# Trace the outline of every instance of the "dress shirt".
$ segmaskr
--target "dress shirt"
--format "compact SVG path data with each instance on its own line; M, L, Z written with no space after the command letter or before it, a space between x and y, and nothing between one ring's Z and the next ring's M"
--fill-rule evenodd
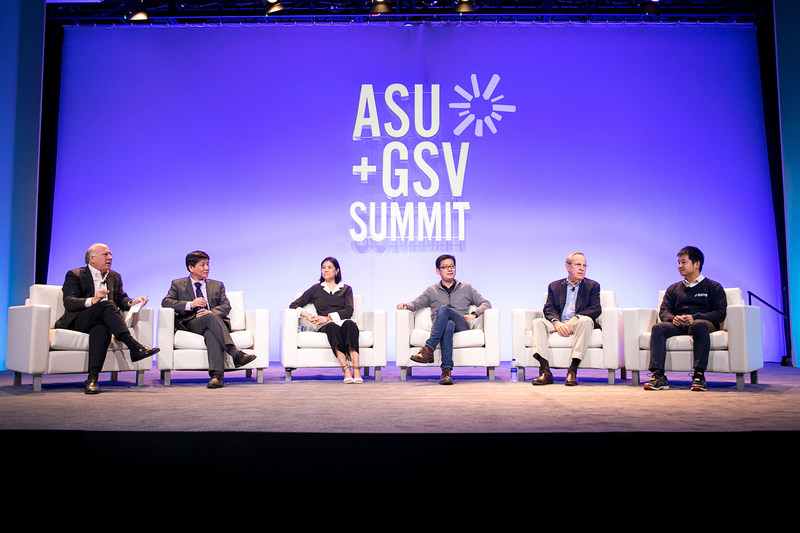
M102 274L101 272L90 265L87 265L89 269L93 279L94 285L94 289L95 295L98 290L106 284L106 280L108 273ZM89 307L92 305L92 301L93 297L90 297L85 300L85 307ZM108 299L107 295L101 300L106 300ZM109 287L105 286L106 290Z
M575 284L573 284L567 279L567 290L565 304L561 317L561 321L565 322L575 316L575 309L578 291L580 286L581 280Z
M200 283L200 288L203 298L206 300L208 308L208 300L206 288L206 283L205 279L199 281L189 277L193 292L196 296L196 291L197 287L194 283ZM191 311L192 309L191 305L192 303L190 300L185 306L185 311Z
M692 282L688 282L685 278L683 280L683 284L688 288L693 287L700 283L703 279L705 279L703 275L701 274Z

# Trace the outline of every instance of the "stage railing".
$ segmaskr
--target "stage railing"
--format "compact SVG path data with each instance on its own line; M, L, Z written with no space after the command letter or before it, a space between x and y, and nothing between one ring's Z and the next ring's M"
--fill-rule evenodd
M781 366L793 366L792 357L792 345L790 321L788 313L780 310L754 293L748 290L748 305L752 305L752 299L754 298L782 316L784 320L784 334L785 338L786 354L781 358ZM784 308L788 308L788 298L785 286L782 290Z

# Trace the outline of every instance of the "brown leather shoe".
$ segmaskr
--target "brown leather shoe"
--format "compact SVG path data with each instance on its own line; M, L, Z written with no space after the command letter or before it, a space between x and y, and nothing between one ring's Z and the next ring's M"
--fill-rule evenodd
M578 385L578 381L576 375L576 373L572 371L568 371L567 374L566 378L565 385L570 386L576 386Z
M539 375L539 377L532 380L532 385L536 386L539 385L553 384L553 374L549 371L545 371Z
M418 363L434 363L434 351L425 344L418 354L411 356L411 360Z
M224 382L222 378L217 377L213 377L207 384L207 388L212 389L216 389L221 388L224 386Z
M443 385L452 385L453 381L451 375L452 369L450 368L443 368L440 380L440 384Z

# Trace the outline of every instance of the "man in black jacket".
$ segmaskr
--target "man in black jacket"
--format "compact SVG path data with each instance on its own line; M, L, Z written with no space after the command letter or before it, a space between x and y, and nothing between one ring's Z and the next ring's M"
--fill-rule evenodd
M548 338L554 331L563 337L572 336L572 355L566 378L565 385L570 386L578 385L577 376L577 369L584 356L590 340L592 330L599 325L597 321L601 314L600 291L600 284L585 277L586 259L584 255L576 252L569 255L566 259L567 278L552 282L548 287L547 298L543 310L544 318L534 319L532 324L533 344L533 356L540 363L540 375L531 382L533 386L553 383L553 377L549 367L550 359L548 345Z
M644 385L645 390L662 390L669 389L669 384L664 372L666 356L666 341L670 336L691 334L693 341L694 372L691 391L706 391L706 384L704 373L707 367L710 349L710 333L720 329L725 319L727 310L727 297L721 284L704 277L701 273L704 261L703 253L697 247L687 246L678 252L678 270L683 280L670 286L665 293L659 312L660 323L655 324L651 331L649 368L653 374L649 382Z
M141 297L131 300L124 291L121 276L116 272L111 270L112 256L110 249L105 244L94 244L86 251L85 258L87 266L67 272L62 289L65 313L56 323L54 327L79 331L89 334L89 349L88 376L84 384L84 393L97 395L100 391L97 381L105 361L112 334L129 348L131 361L135 362L152 356L160 350L144 346L134 339L127 326L121 312L129 310L134 305L147 303L147 298Z

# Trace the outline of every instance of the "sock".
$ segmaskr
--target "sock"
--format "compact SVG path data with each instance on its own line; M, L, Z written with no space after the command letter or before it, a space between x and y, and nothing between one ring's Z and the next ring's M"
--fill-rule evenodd
M538 354L533 354L533 357L539 362L540 366L540 370L542 373L550 371L549 362L544 358Z
M581 362L581 360L576 358L572 358L570 366L569 366L568 370L574 372L572 373L577 373L577 371L578 367Z

